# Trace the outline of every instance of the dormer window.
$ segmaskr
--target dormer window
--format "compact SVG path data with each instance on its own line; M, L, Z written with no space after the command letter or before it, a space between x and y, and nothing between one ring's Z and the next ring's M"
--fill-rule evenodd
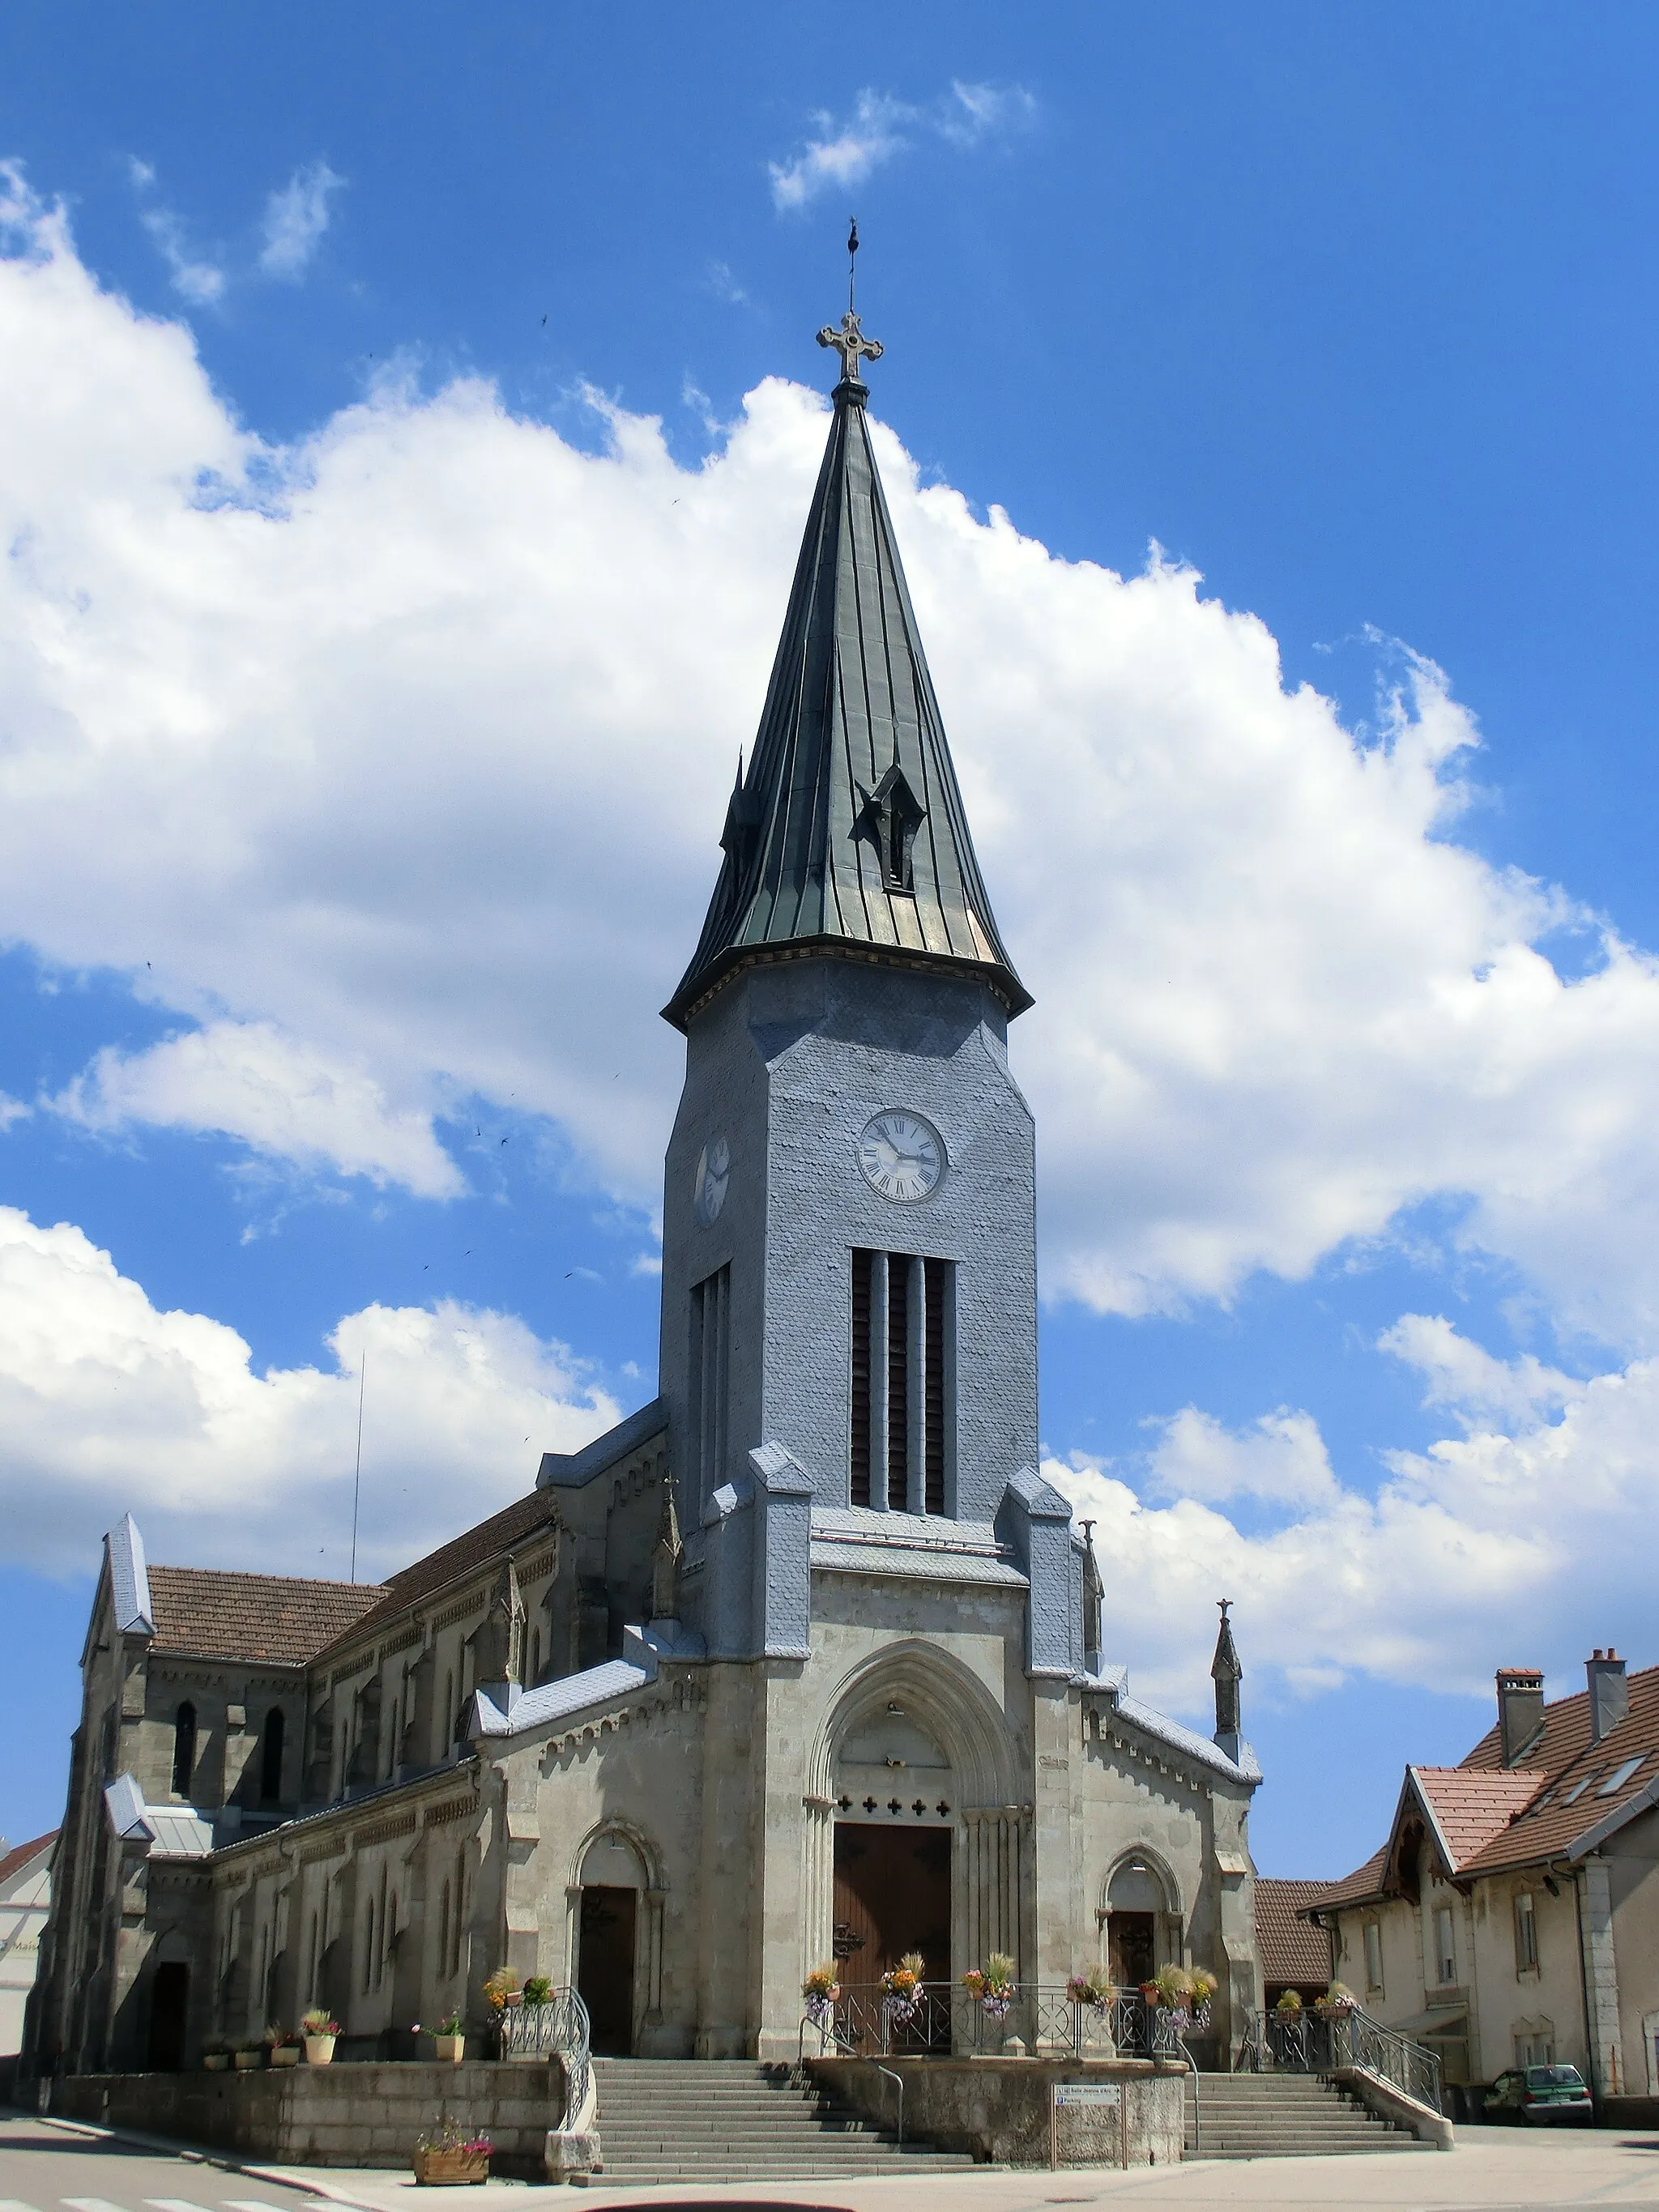
M913 848L915 835L927 811L916 799L897 763L890 767L872 792L866 792L858 828L875 845L880 860L884 888L914 896Z

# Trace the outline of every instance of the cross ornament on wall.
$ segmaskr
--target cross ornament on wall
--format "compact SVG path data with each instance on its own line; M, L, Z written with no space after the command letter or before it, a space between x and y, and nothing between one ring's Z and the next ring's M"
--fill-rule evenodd
M850 307L843 315L840 326L825 325L817 334L817 343L823 347L835 349L841 356L845 380L860 383L860 363L861 359L878 360L885 350L882 343L862 334L859 316Z

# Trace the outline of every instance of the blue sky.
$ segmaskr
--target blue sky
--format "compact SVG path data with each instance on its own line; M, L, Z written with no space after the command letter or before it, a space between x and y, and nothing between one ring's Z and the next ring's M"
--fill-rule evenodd
M1013 1041L1043 1148L1044 1449L1109 1536L1109 1618L1141 1693L1200 1715L1216 1595L1236 1597L1249 1728L1269 1772L1253 1829L1263 1872L1340 1874L1373 1846L1407 1759L1455 1759L1486 1724L1495 1665L1537 1662L1565 1691L1594 1644L1648 1663L1659 1249L1659 906L1650 857L1656 157L1646 100L1659 34L1641 10L930 7L861 21L796 9L102 9L21 5L0 22L6 576L0 603L0 1647L38 1688L0 1723L0 1829L17 1838L56 1819L97 1539L130 1503L158 1556L343 1572L359 1358L368 1344L364 1555L379 1570L520 1489L538 1454L651 1395L656 1350L653 1176L674 1095L675 1039L655 1020L702 918L732 759L751 734L822 429L817 326L840 309L845 218L856 210L884 465L1000 921L1040 1003Z

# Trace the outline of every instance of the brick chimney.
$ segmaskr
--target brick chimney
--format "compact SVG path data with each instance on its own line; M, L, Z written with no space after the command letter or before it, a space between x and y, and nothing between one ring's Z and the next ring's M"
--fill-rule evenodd
M1628 1714L1629 1694L1625 1662L1610 1646L1605 1653L1597 1648L1586 1665L1589 1705L1591 1742L1600 1742Z
M1502 1763L1506 1769L1516 1766L1540 1729L1544 1717L1543 1675L1541 1670L1521 1668L1499 1668L1495 1673Z

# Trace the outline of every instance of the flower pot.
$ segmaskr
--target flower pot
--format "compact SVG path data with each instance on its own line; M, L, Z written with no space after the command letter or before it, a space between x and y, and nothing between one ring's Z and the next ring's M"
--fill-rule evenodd
M465 2034L447 2035L439 2034L434 2037L437 2059L441 2062L447 2061L459 2063L464 2058L465 2039Z
M204 2054L202 2061L204 2070L229 2070L231 2063L230 2054L222 2051Z
M239 2050L234 2054L234 2070L254 2070L264 2066L265 2055L263 2049L252 2050Z
M300 2048L296 2044L272 2047L270 2056L270 2062L272 2066L281 2068L293 2067L298 2064L301 2055Z
M304 2039L305 2063L309 2065L325 2065L331 2063L337 2039L331 2035L307 2035Z
M489 2172L489 2153L470 2151L464 2148L416 2150L412 2164L417 2185L476 2185L487 2182Z
M505 1994L503 2001L505 2007L509 2009L519 2009L523 2004L524 1999L522 1991L510 1991Z

